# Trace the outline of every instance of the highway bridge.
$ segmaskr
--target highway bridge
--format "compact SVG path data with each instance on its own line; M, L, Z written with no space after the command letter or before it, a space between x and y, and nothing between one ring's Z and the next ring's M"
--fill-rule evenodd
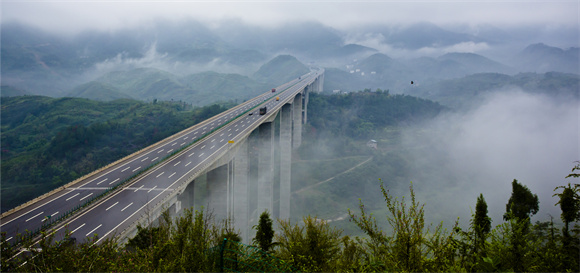
M109 165L15 209L2 214L0 231L6 232L7 241L12 244L18 239L17 234L49 228L56 231L56 239L63 238L66 230L80 242L98 233L99 241L116 235L122 242L136 234L138 224L146 226L159 217L162 212L169 209L172 214L178 214L184 207L191 207L196 203L195 190L200 191L196 181L205 180L205 203L217 219L234 219L235 228L240 231L244 241L249 242L251 227L262 211L267 210L279 218L286 219L290 217L291 159L292 149L300 146L302 126L307 120L308 93L323 90L324 70L312 70L311 72L276 88L276 92L269 91ZM259 108L267 107L266 114L259 114Z

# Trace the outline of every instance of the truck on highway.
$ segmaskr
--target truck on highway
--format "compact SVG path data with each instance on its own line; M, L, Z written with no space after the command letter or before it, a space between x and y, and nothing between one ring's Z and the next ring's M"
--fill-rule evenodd
M259 114L262 115L266 114L267 110L267 107L263 107L259 109Z
M278 95L276 98L276 101L279 101L280 99L280 97Z

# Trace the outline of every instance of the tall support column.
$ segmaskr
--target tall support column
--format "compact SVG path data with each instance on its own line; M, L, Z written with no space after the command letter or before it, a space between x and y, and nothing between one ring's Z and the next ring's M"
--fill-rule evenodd
M178 197L178 201L180 202L181 206L182 209L187 208L191 209L194 205L194 196L195 190L194 192L195 184L195 180L190 182L184 190Z
M301 144L302 126L302 96L300 93L295 96L293 103L293 127L292 144L294 149L298 148Z
M287 104L282 107L280 114L281 114L280 119L280 203L279 218L285 220L290 219L290 206L291 184L291 177L292 133L292 105Z
M309 98L309 94L312 88L310 84L309 86L308 85L304 90L304 95L303 112L303 124L306 124L307 122L307 107Z
M245 139L240 145L240 147L233 161L234 163L234 177L233 194L234 216L234 222L236 229L239 229L241 233L242 242L248 243L250 238L249 237L250 226L249 225L249 183L248 184L249 168L248 143Z
M212 170L207 173L207 190L209 197L209 209L214 215L216 220L219 221L223 220L227 218L228 210L228 163Z
M259 139L258 146L259 144L258 163L258 189L257 212L258 216L266 210L272 215L273 213L273 167L274 151L273 147L274 129L274 125L270 122L260 124L259 131Z

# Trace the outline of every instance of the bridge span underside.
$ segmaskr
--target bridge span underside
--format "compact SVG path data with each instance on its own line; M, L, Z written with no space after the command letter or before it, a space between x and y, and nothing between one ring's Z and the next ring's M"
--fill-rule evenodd
M287 99L282 106L272 111L268 109L267 118L256 128L231 145L227 152L207 166L204 171L194 177L162 206L153 209L153 213L148 215L155 218L168 208L171 214L175 216L180 215L184 208L201 209L206 210L213 214L215 222L231 220L236 230L240 232L243 242L249 242L253 237L252 226L256 225L262 212L268 211L273 218L290 219L292 150L301 146L302 125L307 122L307 109L309 93L322 91L324 74L320 74L311 84L306 86L291 99ZM137 221L133 226L121 234L122 241L132 237L136 234ZM142 226L151 223L150 219L138 221Z

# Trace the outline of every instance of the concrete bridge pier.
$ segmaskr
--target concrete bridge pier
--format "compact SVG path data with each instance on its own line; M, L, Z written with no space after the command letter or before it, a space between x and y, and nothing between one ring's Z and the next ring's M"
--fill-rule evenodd
M230 186L230 164L228 163L211 170L207 174L207 189L209 210L214 216L216 223L227 219L230 213Z
M293 106L289 104L284 104L280 112L280 138L279 142L280 154L280 196L279 218L287 221L290 217L290 206L291 184L291 167L292 145L292 130Z
M292 148L296 149L301 146L302 124L302 94L298 93L295 97L292 104L293 106L293 111L292 126L293 124L292 133Z
M239 144L241 145L233 161L234 175L233 192L232 196L233 210L234 213L233 218L236 229L240 231L242 240L245 242L249 242L249 232L251 228L249 224L249 207L250 209L249 198L250 191L249 182L249 163L248 144L246 140Z
M273 216L273 178L274 156L274 127L272 122L267 122L260 125L258 129L259 130L258 139L259 137L258 146L258 176L257 209L258 217L263 212L267 210Z

